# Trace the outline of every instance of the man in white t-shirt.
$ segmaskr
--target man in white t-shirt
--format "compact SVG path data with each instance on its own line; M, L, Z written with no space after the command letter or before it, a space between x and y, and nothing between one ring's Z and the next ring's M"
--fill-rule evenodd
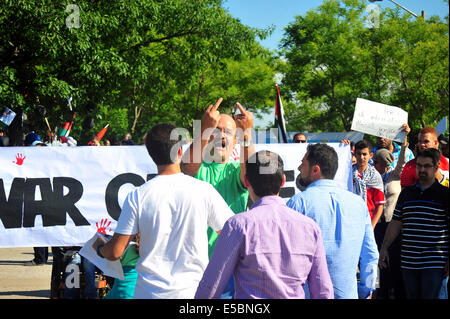
M148 133L146 139L146 147L158 170L158 175L127 195L112 239L107 244L101 237L92 245L99 256L112 260L120 258L133 235L140 233L139 260L136 266L138 277L133 298L168 298L175 299L193 298L208 263L208 242L206 230L208 226L219 232L228 218L234 215L219 193L208 183L193 178L182 173L180 167L182 152L180 141L171 139L171 134L177 128L170 124L160 124L153 127Z

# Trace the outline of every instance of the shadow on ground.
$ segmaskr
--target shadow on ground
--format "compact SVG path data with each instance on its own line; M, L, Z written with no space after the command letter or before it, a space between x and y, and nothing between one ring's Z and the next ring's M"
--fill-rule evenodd
M8 291L0 292L0 296L19 296L28 297L45 298L49 298L50 294L50 290L37 290L33 291ZM11 299L16 299L13 297L11 297Z

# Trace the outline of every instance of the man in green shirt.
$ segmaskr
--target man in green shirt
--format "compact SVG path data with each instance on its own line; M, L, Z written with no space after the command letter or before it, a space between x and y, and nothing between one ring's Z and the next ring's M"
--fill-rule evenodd
M218 109L223 99L221 97L214 105L210 105L206 110L201 121L201 128L200 133L195 136L193 142L185 153L183 160L182 170L186 174L208 182L214 186L235 214L247 210L248 192L244 185L245 167L246 160L255 152L251 137L251 130L253 126L253 113L245 110L240 103L235 103L241 112L233 117L226 114L220 114ZM212 229L208 229L209 255L211 256L213 250L218 236ZM238 135L241 144L240 155L240 161L230 161L230 156L238 140Z

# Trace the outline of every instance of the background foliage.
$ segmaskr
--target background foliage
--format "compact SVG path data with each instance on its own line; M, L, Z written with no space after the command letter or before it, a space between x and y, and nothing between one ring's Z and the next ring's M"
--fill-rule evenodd
M45 116L53 128L71 120L74 112L78 114L71 135L85 145L92 134L111 124L105 137L117 142L129 131L137 143L141 142L146 131L155 124L166 120L191 130L194 119L200 119L205 108L219 97L225 98L220 111L233 113L237 100L251 111L266 112L273 111L276 78L281 78L280 85L288 131L350 131L356 97L360 97L404 108L409 114L409 123L414 133L423 126L433 126L448 113L449 97L449 29L448 14L444 21L437 17L415 18L402 10L381 10L377 26L367 24L367 0L324 0L320 6L296 17L287 27L278 52L272 52L261 47L256 40L266 37L272 31L250 28L234 18L224 9L221 0L96 0L75 1L79 12L79 26L74 28L72 1L32 0L0 0L0 107L8 106L19 114L8 129L11 145L21 145L24 134L33 129L45 136ZM73 98L73 111L66 105L69 95Z

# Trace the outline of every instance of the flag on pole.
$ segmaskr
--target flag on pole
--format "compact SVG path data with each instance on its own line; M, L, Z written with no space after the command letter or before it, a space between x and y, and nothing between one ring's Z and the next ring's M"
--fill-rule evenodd
M102 139L106 132L109 126L109 124L107 124L98 134L97 132L98 141L100 141Z
M65 136L68 137L70 133L72 127L76 116L76 112L75 111L72 119L72 120L66 133Z
M57 132L57 136L59 137L62 136L66 136L66 135L68 131L70 126L70 122L65 122L63 128L58 128Z
M287 143L286 126L285 128L284 112L279 91L278 85L276 85L276 91L275 112L275 124L278 128L279 136L278 134L278 139L281 143L280 139L280 135L283 143Z

